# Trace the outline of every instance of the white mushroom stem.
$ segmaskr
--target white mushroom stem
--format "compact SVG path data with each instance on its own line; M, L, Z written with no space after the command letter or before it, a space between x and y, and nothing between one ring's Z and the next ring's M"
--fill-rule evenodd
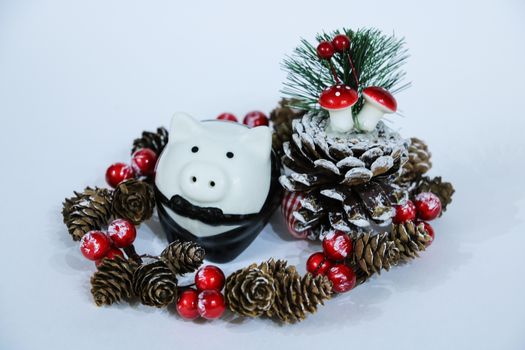
M384 109L370 102L366 101L363 107L357 116L358 125L361 130L369 132L375 130L376 126L380 119L381 120L385 113Z
M350 131L354 127L354 123L352 113L352 106L344 108L338 109L328 109L330 118L330 127L332 131L339 132L346 132Z

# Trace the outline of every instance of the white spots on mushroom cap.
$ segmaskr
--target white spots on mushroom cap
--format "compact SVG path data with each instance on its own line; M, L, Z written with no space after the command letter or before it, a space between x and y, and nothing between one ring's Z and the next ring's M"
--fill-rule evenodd
M335 96L340 96L341 94L338 90L335 94Z

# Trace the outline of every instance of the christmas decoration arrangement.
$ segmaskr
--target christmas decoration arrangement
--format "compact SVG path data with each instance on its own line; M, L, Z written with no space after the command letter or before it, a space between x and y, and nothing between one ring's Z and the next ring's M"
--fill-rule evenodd
M395 121L397 109L396 93L408 87L403 66L408 56L404 41L374 29L346 30L318 34L315 45L304 39L283 64L289 75L283 89L284 97L269 115L259 111L248 112L241 123L232 113L222 113L213 120L198 121L186 113L174 114L169 130L162 127L153 132L146 131L132 143L130 163L113 163L106 171L107 188L89 187L64 200L62 212L64 222L72 239L79 242L81 255L94 262L95 271L91 278L91 293L96 306L137 301L145 305L161 308L173 305L182 319L218 319L228 310L238 317L265 317L284 323L300 322L335 295L346 293L386 270L412 261L430 246L436 236L430 222L440 217L451 203L454 190L452 184L427 174L432 166L429 148L419 137L405 138L391 126ZM289 234L298 239L307 239L320 248L306 260L306 274L301 274L296 267L279 258L258 262L226 274L217 266L203 263L207 261L225 263L233 260L255 240L279 205ZM157 215L169 244L158 256L137 252L133 244L141 224ZM179 283L189 278L193 283Z

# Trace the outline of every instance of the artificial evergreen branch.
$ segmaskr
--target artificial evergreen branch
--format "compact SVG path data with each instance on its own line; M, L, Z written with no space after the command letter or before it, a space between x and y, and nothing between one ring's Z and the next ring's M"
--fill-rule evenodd
M324 40L329 41L337 34L345 33L350 39L350 52L359 83L357 87L347 54L336 53L331 60L340 80L360 93L365 88L369 86L380 86L394 94L407 88L411 84L403 82L406 73L402 68L408 57L408 51L405 47L404 39L386 35L375 29L360 29L356 31L348 29L319 34L315 37L319 42ZM318 58L316 50L317 43L313 45L303 38L300 45L295 50L293 54L284 60L282 66L288 73L287 80L284 84L283 93L292 99L291 107L307 110L318 109L318 98L323 89L334 84L334 79L327 62ZM353 108L353 114L356 115L363 106L363 98L361 97Z

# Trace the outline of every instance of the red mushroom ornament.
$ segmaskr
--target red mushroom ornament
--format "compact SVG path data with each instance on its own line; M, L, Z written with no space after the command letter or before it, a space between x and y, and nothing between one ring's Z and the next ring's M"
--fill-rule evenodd
M364 106L357 116L358 127L363 131L373 131L381 118L386 114L395 113L397 109L397 103L394 97L388 91L381 87L367 87L362 92L365 102Z
M341 84L337 84L323 90L319 98L319 103L322 108L328 110L330 117L329 127L332 131L339 132L346 132L351 130L354 125L352 113L352 106L358 101L358 93L349 86Z

